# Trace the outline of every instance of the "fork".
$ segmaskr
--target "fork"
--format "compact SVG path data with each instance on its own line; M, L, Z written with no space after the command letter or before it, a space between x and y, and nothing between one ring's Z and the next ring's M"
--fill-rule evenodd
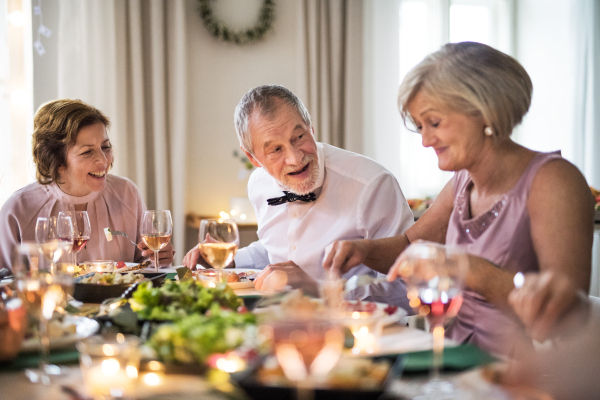
M359 287L376 283L388 282L386 278L375 278L370 275L355 275L348 279L344 285L344 292L347 293Z
M135 246L137 246L137 242L136 244L125 232L118 231L114 231L109 228L105 228L104 231L107 241L112 241L112 236L121 236L125 237Z

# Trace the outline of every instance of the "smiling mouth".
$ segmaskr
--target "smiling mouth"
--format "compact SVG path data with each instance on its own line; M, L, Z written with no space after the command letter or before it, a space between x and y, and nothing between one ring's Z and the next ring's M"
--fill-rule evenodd
M288 173L288 175L297 175L302 173L307 170L307 167L308 169L310 163L307 163L303 168L298 171L294 172Z
M101 178L105 176L106 174L106 172L105 171L102 171L98 172L92 172L88 174L96 178Z

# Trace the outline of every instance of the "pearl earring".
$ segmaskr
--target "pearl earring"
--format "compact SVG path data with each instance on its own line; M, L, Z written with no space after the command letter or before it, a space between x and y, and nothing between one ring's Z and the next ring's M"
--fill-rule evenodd
M491 127L487 126L484 130L485 135L487 136L491 136L493 135L493 131Z

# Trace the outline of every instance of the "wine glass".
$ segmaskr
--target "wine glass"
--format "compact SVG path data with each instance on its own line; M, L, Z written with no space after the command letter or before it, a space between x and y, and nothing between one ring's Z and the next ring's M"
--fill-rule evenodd
M399 275L407 284L407 295L410 301L410 305L421 315L426 317L430 326L430 330L433 334L433 361L431 371L431 378L420 390L426 398L440 398L444 396L449 396L457 392L451 382L440 379L440 369L443 364L444 336L445 330L444 325L457 314L462 303L462 287L468 268L468 256L457 247L448 247L435 243L419 241L410 245L402 255L403 259L400 268Z
M149 210L143 212L141 233L142 235L142 239L148 248L154 252L155 260L155 269L158 273L159 263L159 251L163 249L169 242L171 238L173 225L170 210Z
M205 261L211 265L217 272L217 282L222 282L223 278L222 269L232 262L239 245L239 233L237 224L233 220L227 219L206 219L201 221L199 231L199 243L198 248Z
M271 330L276 357L286 377L295 384L297 391L297 398L308 400L313 398L313 389L316 382L325 377L338 362L342 354L344 339L344 334L341 326L326 315L319 315L307 316L299 314L294 316L287 315L271 320L267 325Z
M56 272L56 263L62 257L64 252L70 252L73 248L73 241L74 233L73 224L71 218L66 216L61 218L54 216L49 217L38 217L35 231L36 241L43 254L51 264L51 273Z
M80 250L85 247L85 246L90 239L91 233L91 227L89 217L87 211L61 211L58 216L59 220L66 218L70 218L73 225L74 234L73 235L73 244L72 251L75 265L77 265L77 255Z
M57 306L64 302L68 294L72 292L73 278L69 275L51 271L44 262L44 257L40 248L35 242L23 242L14 248L12 260L12 266L15 279L15 284L20 296L26 304L29 315L39 322L39 330L41 354L39 368L38 370L25 370L27 377L33 382L39 382L46 385L50 383L49 375L61 375L61 367L48 364L50 342L48 332L48 324Z

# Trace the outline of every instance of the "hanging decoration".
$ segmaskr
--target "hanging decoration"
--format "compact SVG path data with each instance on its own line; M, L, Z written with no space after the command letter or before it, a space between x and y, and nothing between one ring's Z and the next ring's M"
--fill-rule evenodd
M50 29L43 24L43 17L41 4L41 0L37 0L37 5L33 7L33 12L34 16L38 16L39 23L36 31L37 35L36 39L33 44L33 45L39 56L44 55L46 51L41 41L41 35L47 38L51 36L52 32Z
M211 4L211 0L198 0L199 9L201 17L206 28L214 37L225 42L234 43L240 45L250 44L261 40L264 36L273 26L275 4L274 0L264 0L259 15L258 21L253 27L236 31L229 28L219 21L215 20Z

